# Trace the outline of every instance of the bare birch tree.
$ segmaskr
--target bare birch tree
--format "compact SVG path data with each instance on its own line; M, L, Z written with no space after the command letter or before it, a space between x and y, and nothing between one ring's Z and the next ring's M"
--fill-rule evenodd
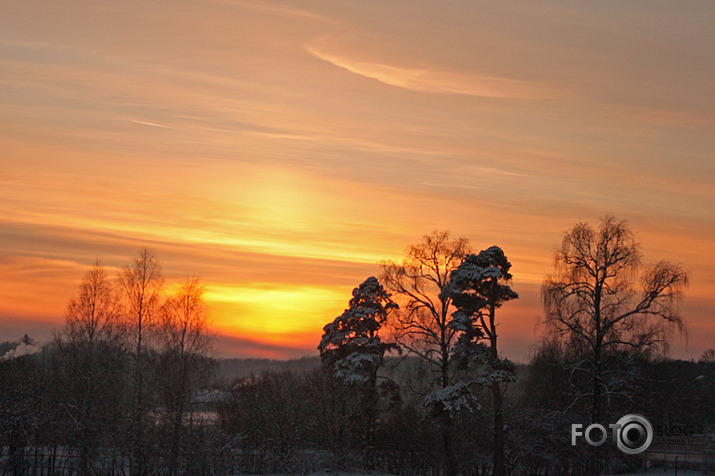
M555 273L546 277L541 291L547 324L571 344L582 350L583 360L574 367L574 371L585 373L588 377L587 388L578 389L577 398L590 398L592 423L603 424L602 403L611 390L604 380L604 356L626 349L642 351L667 345L668 331L674 328L683 330L683 321L676 308L676 303L688 281L687 273L679 266L665 261L643 268L640 247L627 223L606 215L596 230L586 223L578 223L565 234L560 248L555 255ZM598 473L598 455L595 450L591 471Z
M80 474L91 474L91 462L97 447L97 441L103 428L107 426L108 408L102 406L111 403L110 389L116 386L117 375L120 359L118 352L118 338L117 329L119 308L115 293L101 265L97 263L89 269L81 281L77 296L71 300L67 306L64 329L57 342L66 364L64 375L68 384L65 410L74 423L80 452Z
M395 301L400 305L400 311L395 313L391 324L396 340L400 346L430 363L438 375L437 386L446 392L451 383L451 369L453 347L455 343L457 330L450 326L452 308L452 297L447 291L450 281L450 273L457 268L469 251L469 241L462 237L453 240L449 231L434 231L431 235L424 235L422 243L409 246L406 251L406 257L400 264L390 261L382 263L382 273L381 278L387 289L393 293ZM451 414L443 410L440 415L442 430L442 441L448 473L456 473L451 440Z
M131 474L139 474L143 473L145 462L144 437L147 408L145 390L146 356L148 340L151 332L156 326L160 308L161 291L163 283L160 265L151 250L144 248L134 260L122 270L119 278L122 292L123 314L123 329L126 339L128 351L132 358L132 369L131 384L133 397L131 405L132 413L129 439L131 458Z
M189 410L190 398L211 368L209 357L210 349L210 339L208 325L208 311L203 297L204 287L198 278L191 278L182 281L176 294L168 299L162 307L159 338L161 345L159 376L170 430L170 453L169 468L170 474L180 474L180 460L184 430L184 417Z
M115 339L118 327L119 308L117 298L103 268L97 261L87 272L81 281L77 296L70 301L67 307L65 321L64 335L70 342L85 343L90 346L100 342L107 342Z
M450 273L458 267L468 252L469 244L466 238L453 239L448 231L436 231L423 237L423 242L409 246L406 251L406 257L400 264L390 261L383 262L381 279L388 290L392 291L400 305L400 312L394 313L394 319L391 323L397 342L411 353L422 358L434 366L439 376L439 387L446 388L450 383L450 373L451 353L456 331L450 325L452 306L452 297L445 291L449 285Z

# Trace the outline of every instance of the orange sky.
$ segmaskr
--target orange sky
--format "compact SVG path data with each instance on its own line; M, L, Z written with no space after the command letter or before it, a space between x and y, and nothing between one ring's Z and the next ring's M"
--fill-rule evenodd
M399 259L404 248L435 228L469 237L476 251L498 243L513 263L514 287L523 298L505 306L501 337L505 354L516 360L527 358L538 333L539 287L562 233L580 219L592 221L608 212L630 221L644 248L646 262L665 258L681 263L691 272L691 285L683 306L691 337L674 341L673 356L697 358L705 347L715 347L715 159L715 4L709 1L680 3L640 2L454 2L400 1L363 3L322 0L273 2L226 0L159 2L140 0L112 4L96 1L41 2L30 0L0 4L0 340L19 338L25 332L45 338L60 327L64 308L86 268L98 258L110 268L120 268L143 246L154 248L169 285L188 274L203 277L222 355L289 357L315 354L322 327L345 308L352 288L377 272L380 259Z

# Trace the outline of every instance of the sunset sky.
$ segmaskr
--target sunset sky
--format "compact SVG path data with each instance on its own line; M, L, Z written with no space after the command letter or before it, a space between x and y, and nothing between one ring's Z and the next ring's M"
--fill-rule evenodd
M470 239L475 252L497 243L513 263L513 286L522 299L504 305L501 316L501 350L512 360L527 360L539 333L539 289L563 232L581 220L593 222L608 213L629 221L643 247L645 263L666 259L683 264L692 278L682 308L691 335L673 340L672 356L697 359L715 340L715 1L678 2L420 1L361 2L341 0L276 1L210 0L45 1L27 0L0 2L0 341L20 338L25 332L43 341L61 328L64 310L87 268L99 258L113 275L145 246L155 250L170 290L180 278L196 274L204 280L220 355L286 358L315 354L323 326L346 308L351 289L379 270L379 260L400 259L406 246L439 228Z

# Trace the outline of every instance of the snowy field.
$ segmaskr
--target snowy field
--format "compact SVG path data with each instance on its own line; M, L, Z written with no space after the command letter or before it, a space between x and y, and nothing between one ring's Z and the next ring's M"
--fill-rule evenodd
M627 473L616 475L603 475L606 476L673 476L702 476L715 473L709 473L698 471L692 471L678 470L676 474L674 469L665 471L661 469L654 469L647 472L633 473ZM358 473L336 472L314 472L312 473L308 473L304 476L392 476L385 473ZM296 475L283 474L273 473L275 474L263 475L264 476L298 476Z
M339 472L312 472L303 474L299 473L293 474L280 473L276 473L260 476L394 476L387 473L361 473ZM252 476L259 476L257 475L249 475Z
M708 473L699 471L685 470L679 470L676 472L673 468L666 471L659 469L653 469L647 472L631 473L627 473L616 475L602 475L606 476L671 476L675 475L680 476L702 476L715 473ZM313 472L300 476L393 476L386 473L359 473L337 472ZM284 473L283 474L275 473L274 474L264 475L262 476L298 476Z
M627 473L619 475L603 475L606 476L664 476L666 475L671 476L675 475L680 476L702 476L708 474L715 474L711 472L709 473L704 472L700 471L684 470L680 470L670 469L666 471L662 469L653 469L646 472L632 473Z

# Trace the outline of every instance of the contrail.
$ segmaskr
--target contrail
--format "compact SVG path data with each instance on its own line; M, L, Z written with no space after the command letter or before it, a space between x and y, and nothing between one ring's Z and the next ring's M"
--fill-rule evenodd
M172 127L149 122L134 120L131 121L134 123L144 125L161 128L172 129L174 129Z

